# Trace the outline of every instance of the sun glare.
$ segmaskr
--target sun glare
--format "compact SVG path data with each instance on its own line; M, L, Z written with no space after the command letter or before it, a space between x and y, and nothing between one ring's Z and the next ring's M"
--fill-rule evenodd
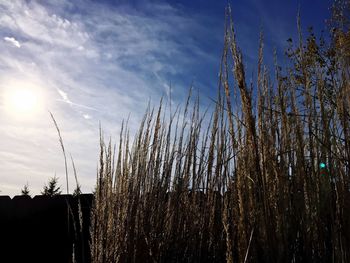
M37 103L37 99L35 95L32 91L26 90L22 89L24 90L17 90L11 93L7 99L10 107L15 111L24 112L30 111L34 109L35 108Z
M14 85L10 85L6 88L4 92L3 101L6 111L18 117L31 117L39 110L41 102L41 95L39 89L35 85L26 83L26 84L18 84Z

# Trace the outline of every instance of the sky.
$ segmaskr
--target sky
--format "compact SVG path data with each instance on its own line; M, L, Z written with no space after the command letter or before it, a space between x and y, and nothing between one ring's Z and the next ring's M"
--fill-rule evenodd
M48 0L44 1L16 0L0 0L0 191L0 195L18 195L23 185L28 184L33 196L39 194L46 182L56 174L64 194L66 190L64 161L56 129L49 113L53 114L59 127L68 156L70 193L75 187L70 156L74 159L77 173L83 192L91 192L95 184L99 153L99 125L103 128L105 138L117 140L122 121L129 117L129 129L135 132L148 103L157 106L161 97L169 99L170 84L172 104L181 104L185 99L192 84L195 91L199 93L202 107L208 107L216 93L224 33L224 11L228 1L231 6L238 43L243 53L243 59L246 65L248 81L256 72L259 32L262 27L265 38L265 63L271 67L273 50L277 49L277 56L280 64L284 63L283 54L289 37L297 38L296 16L299 6L303 30L312 25L317 33L321 31L330 15L331 0L306 0L302 1L288 0L233 0L229 1L211 0L176 1L112 0L93 1L89 0Z

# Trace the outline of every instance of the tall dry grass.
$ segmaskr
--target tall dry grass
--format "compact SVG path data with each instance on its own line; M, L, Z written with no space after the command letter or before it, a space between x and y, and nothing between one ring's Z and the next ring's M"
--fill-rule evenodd
M218 93L214 111L210 116L200 113L198 97L193 102L190 94L182 113L179 108L167 118L162 101L157 109L148 109L141 123L138 133L131 142L127 125L123 125L117 150L111 143L105 144L102 135L100 162L91 228L91 260L96 263L107 262L350 262L350 190L349 186L350 156L350 83L349 22L344 15L344 7L336 3L331 24L331 39L329 43L322 39L318 40L311 30L304 40L298 18L299 40L295 45L291 40L287 53L290 63L282 70L276 59L274 80L263 62L263 33L260 39L257 84L247 85L242 54L237 44L229 7L226 13L226 27ZM342 5L349 7L349 1L342 1ZM229 80L232 73L235 82ZM322 162L327 168L319 167Z

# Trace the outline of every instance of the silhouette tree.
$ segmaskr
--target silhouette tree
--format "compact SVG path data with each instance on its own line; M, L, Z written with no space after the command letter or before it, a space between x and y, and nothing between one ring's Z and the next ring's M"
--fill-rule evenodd
M59 189L61 189L58 185L57 187L58 182L58 178L55 176L49 180L48 185L44 185L43 191L40 193L43 195L49 196L53 196L60 195L62 191Z
M21 195L26 196L31 196L30 193L29 187L28 183L24 185L23 189L21 189Z

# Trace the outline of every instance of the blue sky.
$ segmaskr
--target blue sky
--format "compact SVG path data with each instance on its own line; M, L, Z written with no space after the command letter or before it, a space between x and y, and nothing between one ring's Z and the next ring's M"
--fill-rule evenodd
M64 164L55 128L48 113L48 109L54 114L61 130L67 152L73 156L84 192L90 192L94 185L98 161L99 121L106 135L116 139L122 120L130 116L129 128L135 131L148 102L156 106L161 96L168 98L169 84L172 85L172 103L182 103L191 84L200 94L204 108L210 104L208 97L215 98L220 59L223 43L225 1L126 1L52 0L46 1L0 0L0 179L0 194L11 195L18 194L23 185L27 183L34 194L38 194L48 179L56 174L64 191ZM324 28L324 20L329 17L330 0L283 1L271 0L231 0L231 4L238 42L243 52L243 58L247 66L247 79L251 77L256 65L259 31L262 26L265 36L265 61L270 66L274 47L278 52L279 63L283 64L283 51L289 37L296 39L296 16L299 3L303 28L312 25L318 33ZM70 189L74 189L74 180L70 180ZM68 171L73 175L71 166Z

